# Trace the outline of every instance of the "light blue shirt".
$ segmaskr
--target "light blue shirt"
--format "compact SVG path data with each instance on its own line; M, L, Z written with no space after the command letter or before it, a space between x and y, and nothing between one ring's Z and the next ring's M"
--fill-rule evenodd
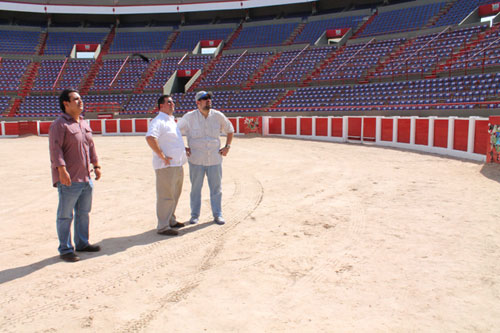
M188 161L193 164L207 166L217 165L222 163L222 157L219 153L220 145L220 137L221 133L226 134L235 132L232 124L222 112L212 109L211 108L206 119L201 112L196 109L186 114L179 120L178 125L181 132L187 136L188 145L192 151Z

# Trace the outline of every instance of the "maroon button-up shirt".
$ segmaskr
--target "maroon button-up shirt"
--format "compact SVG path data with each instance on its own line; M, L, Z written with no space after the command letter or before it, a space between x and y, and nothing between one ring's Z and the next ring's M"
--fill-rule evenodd
M56 167L65 166L71 178L71 182L89 182L91 170L91 163L95 165L99 162L92 137L92 130L86 121L80 115L80 121L76 122L72 117L64 113L51 124L49 131L49 146L51 165L53 186L56 187L59 181L59 173Z

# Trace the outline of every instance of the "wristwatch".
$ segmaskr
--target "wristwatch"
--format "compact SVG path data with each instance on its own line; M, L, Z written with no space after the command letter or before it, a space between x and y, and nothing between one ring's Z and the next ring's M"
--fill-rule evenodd
M228 144L226 144L224 148L229 148L232 147Z

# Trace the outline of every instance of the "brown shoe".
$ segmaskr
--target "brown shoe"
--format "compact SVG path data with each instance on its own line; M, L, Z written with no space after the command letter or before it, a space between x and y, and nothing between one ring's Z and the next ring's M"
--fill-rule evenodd
M163 235L170 236L174 236L178 235L178 231L176 230L170 229L166 229L166 230L159 232L158 233L158 234Z
M185 226L185 224L181 222L176 222L178 223L170 227L175 228L181 228Z
M63 260L67 262L76 262L80 260L80 258L73 252L70 253L62 254L61 253L60 258Z

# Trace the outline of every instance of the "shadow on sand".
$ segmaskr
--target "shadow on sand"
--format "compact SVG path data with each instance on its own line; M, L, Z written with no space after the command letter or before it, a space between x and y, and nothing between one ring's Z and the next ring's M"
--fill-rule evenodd
M81 260L84 260L106 255L110 256L120 252L123 252L132 247L146 245L166 240L173 238L169 236L158 235L155 229L135 235L103 239L99 244L101 247L101 251L94 253L79 253ZM47 266L61 262L58 255L56 255L28 265L7 269L0 272L0 284L2 284L28 275L42 269ZM187 226L179 230L179 237L213 225L212 221L190 226L187 221Z
M499 183L500 183L500 164L496 163L486 163L488 164L484 164L480 171L482 175L486 177Z

